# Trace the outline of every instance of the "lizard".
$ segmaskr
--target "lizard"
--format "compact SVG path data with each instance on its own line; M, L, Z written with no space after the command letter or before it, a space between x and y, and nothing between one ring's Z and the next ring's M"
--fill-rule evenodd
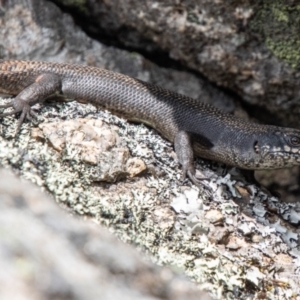
M196 174L194 164L194 154L202 158L219 162L245 170L274 169L289 167L300 164L300 129L253 123L223 112L210 105L200 101L125 75L104 69L90 66L61 63L34 61L10 60L0 59L0 93L14 96L10 102L0 106L1 109L12 108L12 111L0 113L0 118L10 115L20 113L16 132L20 130L22 124L25 119L31 120L35 114L31 108L35 104L44 102L47 98L58 94L64 97L78 101L92 104L116 114L130 121L143 123L153 128L169 141L173 143L178 160L182 168L182 180L188 176L194 184L200 185L204 178L199 178Z

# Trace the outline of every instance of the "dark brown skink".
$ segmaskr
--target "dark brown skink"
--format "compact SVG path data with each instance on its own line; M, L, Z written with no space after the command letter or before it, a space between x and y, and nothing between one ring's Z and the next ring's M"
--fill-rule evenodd
M199 180L195 175L193 164L193 153L203 158L218 161L228 165L250 170L282 168L300 164L300 130L252 123L221 112L213 107L193 99L127 76L103 69L89 66L55 63L32 61L0 60L0 93L17 96L9 103L0 107L7 108L12 107L14 111L2 113L0 117L17 113L21 113L18 125L18 130L25 118L30 119L32 115L31 106L37 103L41 103L50 96L57 94L83 102L91 103L132 121L142 122L154 128L175 145L175 150L183 169L183 175L187 174L195 184L199 184Z

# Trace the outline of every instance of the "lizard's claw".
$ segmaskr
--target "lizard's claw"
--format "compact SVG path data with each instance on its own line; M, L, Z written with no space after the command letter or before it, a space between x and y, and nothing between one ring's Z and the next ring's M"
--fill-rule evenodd
M208 185L210 184L205 183L204 180L208 180L209 181L210 179L206 177L199 178L192 174L188 171L187 173L190 179L193 183L194 184L199 187L202 186L203 188L203 186L211 192L214 190Z
M37 113L34 112L33 109L30 109L29 114L31 119L34 118L34 119L38 119L38 117Z
M18 134L21 128L22 124L29 113L28 111L24 110L23 110L19 119L17 123L16 134Z
M198 177L190 171L187 171L187 174L192 182L196 185L203 184L203 180L210 180L210 179L206 177L202 177L200 178Z
M202 178L197 177L196 174L194 167L189 167L185 169L184 167L183 171L182 180L183 182L186 178L186 176L187 174L190 180L191 180L194 185L199 186L197 187L203 186L209 190L210 191L212 191L212 189L209 185L202 181L206 180L210 181L210 178L204 177L200 177Z
M30 120L33 118L31 117L36 115L35 114L31 112L31 107L28 105L24 106L23 107L20 111L20 109L14 109L13 111L0 114L0 118L7 116L16 114L17 113L21 112L21 115L17 123L16 134L18 134L25 119ZM8 103L7 105L11 104L12 103ZM3 104L2 108L4 106ZM12 106L7 106L10 107Z

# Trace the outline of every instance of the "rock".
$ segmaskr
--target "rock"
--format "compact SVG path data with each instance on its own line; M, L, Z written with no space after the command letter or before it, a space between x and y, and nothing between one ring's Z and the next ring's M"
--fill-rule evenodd
M64 299L133 299L171 299L182 300L187 298L192 299L212 299L205 293L200 291L197 286L166 268L156 266L147 260L131 246L127 245L111 235L108 230L98 225L92 224L91 220L83 222L65 212L47 195L41 192L29 182L22 181L6 170L0 169L0 206L1 210L0 219L0 286L0 299L45 299L49 298Z
M210 221L209 222L215 225L218 225L223 224L224 220L223 214L218 210L211 210L207 212L205 216L206 219Z
M94 0L87 0L79 6L77 2L61 0L55 0L55 2L75 9L80 16L77 20L85 30L95 35L106 36L118 44L122 44L130 48L146 50L154 59L159 57L158 53L164 57L168 54L172 58L193 69L205 75L210 81L233 91L239 95L249 104L257 107L256 116L266 123L267 115L262 110L274 115L268 118L270 122L274 122L274 117L285 125L300 127L299 117L300 105L299 99L300 89L300 58L298 53L300 32L297 23L299 12L299 8L295 2L291 3L279 1L249 2L232 2L220 1L216 2L206 1L184 0L179 2L167 1L112 0L99 2Z

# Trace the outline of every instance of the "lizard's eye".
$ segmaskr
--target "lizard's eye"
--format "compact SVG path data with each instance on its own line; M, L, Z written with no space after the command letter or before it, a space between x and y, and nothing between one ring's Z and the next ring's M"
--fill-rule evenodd
M299 146L300 144L300 137L296 136L292 136L291 138L290 136L290 142L292 146Z
M253 147L256 154L259 154L260 151L258 141L255 141Z

